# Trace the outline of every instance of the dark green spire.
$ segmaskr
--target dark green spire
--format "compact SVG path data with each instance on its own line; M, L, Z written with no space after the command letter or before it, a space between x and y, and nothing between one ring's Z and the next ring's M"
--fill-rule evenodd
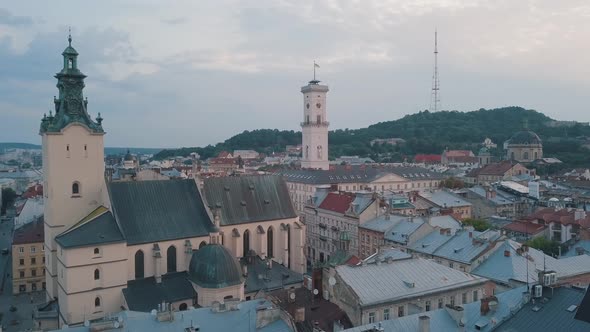
M69 46L62 52L63 60L63 67L61 71L54 76L58 81L57 86L59 93L59 98L54 97L55 112L55 116L43 117L40 130L41 133L50 132L59 132L71 123L78 123L84 125L93 133L105 133L101 125L102 119L99 114L97 121L93 121L87 111L87 106L88 100L83 98L84 79L87 77L78 69L77 62L78 52L71 46L72 38L70 33L68 37Z

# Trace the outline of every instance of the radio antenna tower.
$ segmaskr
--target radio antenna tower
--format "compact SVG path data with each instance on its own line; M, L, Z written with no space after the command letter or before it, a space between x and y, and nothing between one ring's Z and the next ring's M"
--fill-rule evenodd
M438 61L437 38L437 32L435 28L434 52L434 70L432 82L432 93L431 97L430 110L435 113L441 109L440 102L440 84L438 74Z

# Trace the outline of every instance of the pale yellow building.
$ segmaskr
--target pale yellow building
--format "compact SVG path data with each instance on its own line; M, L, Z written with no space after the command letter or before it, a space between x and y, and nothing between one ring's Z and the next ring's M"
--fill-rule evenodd
M302 282L301 274L305 269L304 247L305 229L293 208L285 182L279 176L250 176L206 179L202 192L195 179L109 182L105 177L102 117L91 119L87 111L87 103L82 94L85 76L78 70L77 55L70 43L63 53L63 69L57 74L59 95L55 100L55 112L43 117L40 130L43 146L45 217L44 240L47 301L58 301L60 324L76 325L120 311L122 307L129 310L150 311L163 302L174 310L185 310L194 305L211 305L213 301L223 301L230 298L248 299L264 289L253 286L258 275L246 271L257 267L254 262L264 261L273 273L265 283L278 282L278 287L295 287ZM220 253L226 256L221 265L204 265L207 270L230 266L227 254L235 260L240 259L239 268L244 270L245 282L223 286L223 281L213 277L215 288L203 283L202 274L189 268L194 257L199 258L198 250L204 248L214 257Z
M26 224L15 230L12 243L12 273L13 295L43 290L46 288L44 263L45 263L43 240L44 227L43 222L43 217L37 220Z
M506 158L509 160L526 163L543 158L543 148L542 141L537 134L528 129L525 129L514 134L509 140L505 142L505 148L507 153Z

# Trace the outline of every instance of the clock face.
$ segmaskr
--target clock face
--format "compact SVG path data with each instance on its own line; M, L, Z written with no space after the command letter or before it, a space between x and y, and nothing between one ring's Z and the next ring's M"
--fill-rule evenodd
M307 108L308 110L310 108L310 104L308 102L306 106Z
M321 103L317 103L316 106L317 108L321 108Z

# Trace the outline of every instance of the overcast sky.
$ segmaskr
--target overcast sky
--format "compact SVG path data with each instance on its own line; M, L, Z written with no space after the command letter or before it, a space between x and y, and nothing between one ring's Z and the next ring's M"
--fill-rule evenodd
M30 1L20 0L0 3L0 140L39 143L38 128L42 115L52 107L52 99L57 92L53 75L62 68L61 52L67 45L68 26L72 27L73 45L79 53L78 66L87 75L85 93L89 100L90 115L103 114L106 146L154 147L200 146L221 141L244 130L271 128L299 130L303 106L300 87L312 78L313 60L319 62L318 78L330 87L327 104L331 128L358 128L382 121L393 120L429 107L432 78L434 29L439 29L439 64L442 108L462 111L516 105L537 110L557 119L590 121L590 1L474 0L350 1L346 0L158 1L143 0L59 1Z

